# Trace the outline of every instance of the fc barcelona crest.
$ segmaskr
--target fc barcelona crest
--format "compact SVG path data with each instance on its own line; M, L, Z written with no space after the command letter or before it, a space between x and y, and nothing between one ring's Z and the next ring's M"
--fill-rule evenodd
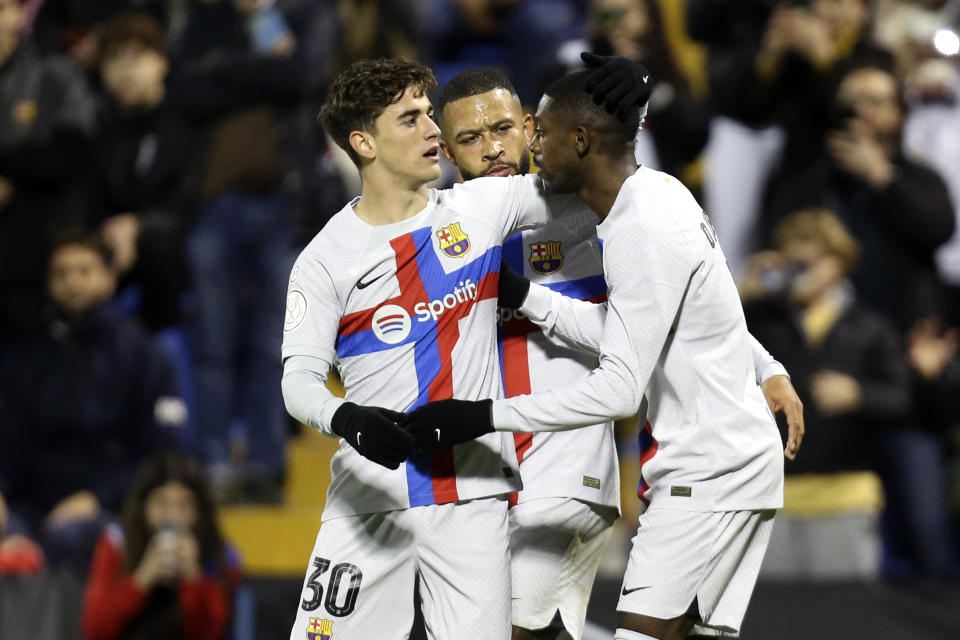
M333 621L314 617L310 617L308 626L306 632L307 640L332 640L332 629Z
M560 250L560 241L548 241L529 244L531 252L529 260L531 267L534 272L545 275L553 273L557 271L561 268L563 261L563 256Z
M458 258L463 256L470 250L470 244L469 237L462 230L460 226L460 222L456 222L448 226L441 228L436 234L439 240L441 250L449 257Z

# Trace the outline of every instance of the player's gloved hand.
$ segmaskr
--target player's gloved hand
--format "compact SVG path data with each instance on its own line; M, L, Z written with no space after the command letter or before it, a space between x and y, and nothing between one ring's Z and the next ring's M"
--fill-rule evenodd
M470 401L450 399L429 403L407 414L406 428L410 431L416 443L417 450L424 451L453 446L476 438L494 430L491 424L491 410L492 400Z
M415 442L410 433L396 423L406 420L405 414L378 407L361 406L346 401L334 414L331 421L331 428L333 432L342 437L359 453L374 462L390 469L397 469L399 465L415 452Z
M530 284L530 280L515 271L505 261L501 259L498 292L498 305L502 308L513 309L517 309L521 306L525 299L529 290Z
M621 119L629 107L645 105L649 99L652 88L649 71L640 63L618 56L602 56L587 52L581 52L581 58L592 70L586 79L585 89L591 93L596 104L602 104L609 113L617 113Z

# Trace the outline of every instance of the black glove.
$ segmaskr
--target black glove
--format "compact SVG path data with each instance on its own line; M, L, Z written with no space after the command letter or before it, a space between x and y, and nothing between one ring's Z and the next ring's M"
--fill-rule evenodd
M492 400L470 401L449 399L429 403L407 414L406 426L412 434L416 444L417 450L424 451L447 447L466 442L493 431L490 415Z
M402 462L415 452L415 443L410 433L396 424L406 418L405 414L378 407L362 406L346 401L333 415L331 423L332 431L346 440L357 452L374 462L390 469L397 469Z
M530 284L530 280L515 271L508 265L506 261L501 260L499 276L498 297L498 305L502 308L513 309L517 309L521 306L525 299L529 290Z
M602 104L609 113L617 113L622 119L630 106L643 106L649 99L652 88L649 71L641 64L619 56L602 56L587 52L581 52L581 58L592 70L586 79L585 89L591 93L596 104Z

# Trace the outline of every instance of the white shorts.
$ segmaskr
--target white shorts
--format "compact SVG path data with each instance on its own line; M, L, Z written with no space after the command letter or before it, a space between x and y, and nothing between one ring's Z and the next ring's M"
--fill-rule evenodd
M414 582L419 574L422 608L428 638L447 640L503 640L511 635L507 505L506 496L331 519L321 526L311 558L290 640L402 640L409 637L414 615Z
M686 614L695 600L700 620L694 632L705 636L718 631L728 634L738 634L770 538L775 510L716 512L696 512L653 508L640 516L618 603L617 610L667 620Z
M509 511L512 585L513 625L533 631L547 627L559 611L564 628L575 640L581 636L591 591L598 565L611 533L611 528L618 515L616 508L595 505L570 498L537 498L516 505Z

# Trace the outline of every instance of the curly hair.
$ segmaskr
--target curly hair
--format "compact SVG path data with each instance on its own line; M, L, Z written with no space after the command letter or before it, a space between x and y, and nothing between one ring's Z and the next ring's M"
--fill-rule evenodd
M359 60L337 75L330 86L318 117L323 127L337 145L344 149L359 168L361 160L349 144L350 132L358 130L364 130L376 133L375 121L387 107L399 101L406 89L413 87L416 97L430 94L436 89L437 83L432 71L421 63L404 59L380 59L376 60Z

